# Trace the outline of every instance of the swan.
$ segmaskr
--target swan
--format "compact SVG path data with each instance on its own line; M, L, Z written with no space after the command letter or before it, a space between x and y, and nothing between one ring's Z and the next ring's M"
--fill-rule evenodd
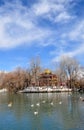
M79 98L82 99L82 97Z
M38 111L36 111L35 110L34 115L38 115Z
M54 105L52 101L50 104L53 105Z
M40 103L35 104L38 106L40 106Z
M8 105L8 107L12 107L12 103L11 101Z
M84 98L82 97L79 98L81 99L79 100L84 101Z
M34 104L31 104L31 107L34 107Z
M42 103L45 103L45 100L43 100Z
M59 103L60 104L62 104L61 100Z

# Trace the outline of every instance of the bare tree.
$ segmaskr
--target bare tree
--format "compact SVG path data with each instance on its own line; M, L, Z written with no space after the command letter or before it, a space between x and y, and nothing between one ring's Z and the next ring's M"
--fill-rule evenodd
M34 57L36 58L32 58L30 62L30 67L32 79L32 84L36 86L36 85L39 86L39 76L41 71L40 58L38 57Z
M29 86L30 84L30 75L28 74L30 74L28 70L23 69L19 67L17 68L13 71L9 73L5 74L5 76L2 83L2 86L6 87L9 91L16 92L19 90L21 90Z
M0 73L0 88L1 88L5 87L2 85L4 81L6 73L3 71L1 72Z
M68 84L70 88L73 87L74 87L74 81L75 81L77 77L77 73L79 69L79 64L78 63L74 58L66 56L62 56L64 57L61 57L60 63L61 77L63 77L63 79L69 81L68 83L70 84Z
M56 71L56 73L58 80L57 85L60 86L61 84L62 83L66 81L63 75L64 75L61 69L59 67Z
M80 68L78 74L78 80L79 86L78 87L81 92L83 91L84 93L84 67L80 66Z

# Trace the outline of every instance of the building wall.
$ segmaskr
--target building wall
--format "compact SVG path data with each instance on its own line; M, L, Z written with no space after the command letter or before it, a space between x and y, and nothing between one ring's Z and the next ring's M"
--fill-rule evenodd
M58 82L57 77L54 73L53 75L49 70L47 74L47 72L45 72L41 74L40 73L39 80L39 86L56 86L57 84L57 80Z

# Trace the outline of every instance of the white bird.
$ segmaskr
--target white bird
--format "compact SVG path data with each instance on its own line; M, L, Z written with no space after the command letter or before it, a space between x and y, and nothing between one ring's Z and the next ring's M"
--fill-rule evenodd
M53 105L54 105L52 101L50 104Z
M34 104L31 104L31 107L34 107Z
M38 106L40 106L40 103L35 104Z
M81 99L79 100L84 101L84 98L82 97L79 98Z
M82 97L79 98L82 99Z
M59 103L60 104L62 104L61 100Z
M12 107L12 103L11 101L8 105L8 107Z
M36 111L35 110L34 115L38 115L38 111Z
M42 103L45 103L45 100L43 100Z
M70 97L72 95L69 94L68 96Z

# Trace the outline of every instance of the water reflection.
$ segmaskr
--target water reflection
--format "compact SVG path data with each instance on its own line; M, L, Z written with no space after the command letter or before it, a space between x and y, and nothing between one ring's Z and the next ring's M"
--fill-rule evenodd
M84 124L83 126L84 118L84 102L81 101L79 97L80 97L80 95L76 93L77 94L69 93L42 93L20 94L10 94L6 93L4 94L0 94L0 122L2 122L0 126L0 129L7 130L24 130L52 130L50 129L57 130L84 130ZM12 106L10 109L7 104L11 101L12 102ZM33 114L36 112L38 112L38 114ZM5 123L7 126L8 127L5 127ZM30 106L33 104L33 107ZM84 96L83 94L82 96ZM4 121L5 118L5 122Z

